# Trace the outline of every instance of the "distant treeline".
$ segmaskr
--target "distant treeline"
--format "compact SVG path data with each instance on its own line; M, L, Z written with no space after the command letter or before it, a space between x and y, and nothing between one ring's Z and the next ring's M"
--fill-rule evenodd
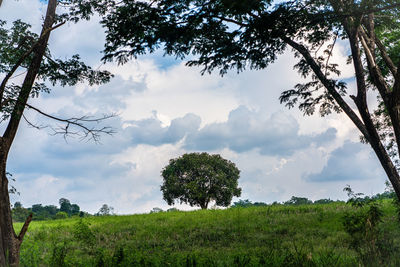
M15 202L12 208L12 217L14 222L24 222L29 215L29 214L33 214L33 220L44 220L63 219L71 217L85 217L94 216L109 215L113 214L113 208L105 204L100 208L99 212L93 215L85 211L81 211L79 205L73 204L69 200L65 198L61 198L59 201L59 207L52 205L48 205L44 206L41 204L35 204L30 207L26 208L22 206L21 202Z
M41 204L35 204L28 208L24 208L20 202L16 202L13 206L12 211L13 222L20 222L25 221L29 214L33 213L33 220L41 220L62 219L74 216L84 217L90 215L89 213L80 210L80 206L76 204L72 204L69 200L65 198L61 198L59 201L60 207L53 205L48 205L44 206Z
M292 196L290 200L281 203L276 201L271 204L274 205L293 205L316 204L327 204L335 202L338 203L343 203L346 201L337 200L325 199L321 199L313 201L305 197L300 197ZM395 193L391 191L384 191L386 192L376 194L372 196L360 196L356 200L362 202L367 202L375 200L390 199L395 198ZM233 203L232 207L239 207L262 206L266 206L269 204L262 202L254 202L254 203L247 199L243 200L240 199L239 201Z

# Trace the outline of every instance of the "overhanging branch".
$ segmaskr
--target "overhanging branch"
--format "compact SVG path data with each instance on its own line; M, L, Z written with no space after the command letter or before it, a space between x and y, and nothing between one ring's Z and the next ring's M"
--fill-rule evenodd
M94 123L98 124L102 121L118 116L114 114L105 115L99 118L95 118L87 116L76 117L65 119L46 113L39 109L29 104L26 104L27 108L31 109L46 117L64 124L63 126L53 127L50 128L54 131L54 135L60 134L64 136L64 140L69 136L79 136L81 140L87 139L95 141L96 143L99 142L101 134L113 135L116 131L111 127L106 126L104 127L92 127L85 125L87 124ZM28 121L28 124L32 125L34 128L41 129L46 127L35 125ZM81 130L76 131L75 132L71 127L75 127Z
M313 70L315 74L325 87L341 108L352 121L361 132L368 141L370 139L369 134L364 124L361 120L357 115L345 101L335 88L333 81L328 79L323 73L320 67L307 49L303 45L298 43L287 37L283 37L283 41L285 42L301 54Z

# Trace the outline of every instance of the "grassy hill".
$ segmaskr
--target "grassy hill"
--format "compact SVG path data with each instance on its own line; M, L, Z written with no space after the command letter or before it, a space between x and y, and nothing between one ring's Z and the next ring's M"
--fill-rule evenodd
M21 266L360 266L399 266L400 228L394 207L389 200L379 202L379 206L383 213L382 221L373 226L370 219L356 220L366 214L367 208L356 208L347 204L339 203L294 206L278 205L262 207L234 208L223 210L203 210L188 212L179 211L127 216L112 216L33 222L22 246L21 257ZM343 227L345 221L354 228ZM16 229L20 228L22 224L16 224Z

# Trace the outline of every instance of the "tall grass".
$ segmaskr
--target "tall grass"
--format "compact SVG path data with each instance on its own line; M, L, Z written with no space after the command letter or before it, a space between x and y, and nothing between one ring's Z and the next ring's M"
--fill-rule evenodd
M245 266L350 266L367 265L353 245L352 236L347 233L342 225L345 215L355 211L353 207L340 203L332 203L323 205L311 205L289 206L278 205L262 207L234 208L223 210L203 210L187 212L179 211L127 216L110 216L38 222L33 222L22 246L21 266ZM399 247L400 239L400 232L394 208L387 202L382 202L383 220L379 225L379 231L384 238L379 239L392 249ZM380 255L388 267L399 263L390 251L385 255Z

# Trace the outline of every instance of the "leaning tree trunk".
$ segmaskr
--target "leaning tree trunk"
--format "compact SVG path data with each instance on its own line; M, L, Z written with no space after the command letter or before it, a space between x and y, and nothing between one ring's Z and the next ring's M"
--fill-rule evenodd
M16 242L15 235L12 223L10 204L8 190L8 181L6 177L6 173L5 169L6 165L6 159L3 157L0 164L0 228L0 266L5 266L9 263L14 263L18 266L18 250Z
M29 97L47 47L48 41L53 24L55 20L55 13L57 4L57 0L49 0L45 19L39 40L35 44L31 51L33 55L20 91L13 109L6 129L2 137L0 137L0 267L9 266L19 266L19 261L20 247L24 236L32 218L31 214L27 219L18 236L14 230L12 220L8 188L8 180L6 176L6 165L9 151L16 135L22 115ZM0 99L1 104L5 99Z
M24 236L28 228L28 226L32 218L32 214L28 217L19 235L16 235L13 226L8 189L8 180L6 176L6 156L0 152L0 156L1 160L0 165L0 182L1 186L0 191L0 238L1 236L0 245L0 266L19 266L20 247Z

